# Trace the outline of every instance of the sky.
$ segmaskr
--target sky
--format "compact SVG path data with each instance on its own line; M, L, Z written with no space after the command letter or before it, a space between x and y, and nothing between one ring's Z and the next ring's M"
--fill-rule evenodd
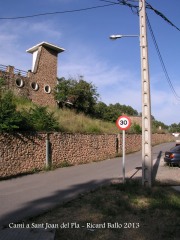
M139 35L139 16L127 6L119 5L120 4L83 11L70 12L61 14L42 15L38 17L15 19L11 20L7 19L0 19L0 64L5 65L11 65L18 69L27 71L32 67L32 55L26 52L26 50L43 41L51 43L65 49L63 53L59 54L58 61L58 77L73 78L77 79L82 75L85 81L90 82L97 87L97 91L100 95L99 100L107 104L113 104L118 103L132 106L135 109L140 113L142 108L141 97L141 74L140 55L139 38L122 38L114 41L109 39L111 34ZM148 43L149 63L151 94L151 112L155 119L168 125L180 122L180 98L176 98L173 94L169 85L162 67L149 30L148 31ZM147 9L148 17L165 66L176 93L180 96L180 87L179 83L180 69L180 32L159 16L154 11ZM60 12L93 7L110 4L99 0L33 0L29 1L19 0L14 1L10 0L1 1L0 18L26 16L50 12ZM150 5L162 13L176 26L180 28L180 19L179 15L180 7L180 0L147 0ZM138 4L137 0L129 0L128 3Z

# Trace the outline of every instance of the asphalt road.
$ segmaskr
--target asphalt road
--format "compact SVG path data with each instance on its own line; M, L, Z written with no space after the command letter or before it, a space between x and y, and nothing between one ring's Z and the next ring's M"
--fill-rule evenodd
M16 178L9 180L0 181L0 227L6 226L10 223L16 222L39 214L46 211L63 202L74 198L79 194L89 190L95 187L113 180L116 180L122 178L122 158L106 159L104 161L70 167L57 169L53 171L45 172ZM132 154L126 155L125 167L127 176L131 177L130 174L133 170L141 167L141 152L137 152ZM157 159L161 150L163 152L174 146L174 143L166 143L153 147L153 159Z

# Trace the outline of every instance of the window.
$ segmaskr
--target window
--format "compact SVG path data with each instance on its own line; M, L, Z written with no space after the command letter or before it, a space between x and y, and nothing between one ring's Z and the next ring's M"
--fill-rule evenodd
M18 78L16 80L16 86L20 88L22 88L24 85L24 81L22 79Z
M51 91L51 89L49 85L46 85L44 88L45 93L48 93L48 95Z
M34 91L37 91L39 89L39 85L35 82L33 82L32 81L31 86Z

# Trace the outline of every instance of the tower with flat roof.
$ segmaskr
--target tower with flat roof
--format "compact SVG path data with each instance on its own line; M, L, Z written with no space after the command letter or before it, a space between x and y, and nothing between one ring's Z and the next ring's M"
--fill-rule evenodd
M29 78L30 82L29 82L31 90L30 93L30 99L35 103L44 106L56 106L56 103L54 99L54 95L53 92L55 87L57 83L57 66L58 54L64 51L64 49L52 44L46 42L42 42L27 50L27 52L32 54L33 56L32 63L32 67Z

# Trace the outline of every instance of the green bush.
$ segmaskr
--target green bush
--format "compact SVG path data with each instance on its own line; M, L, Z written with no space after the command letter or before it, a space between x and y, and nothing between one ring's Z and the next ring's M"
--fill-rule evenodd
M56 118L54 117L54 113L48 111L46 107L38 106L33 107L35 108L30 108L30 110L27 110L17 111L17 107L15 102L15 97L11 91L2 92L2 88L3 80L2 82L0 78L0 132L4 132L23 131L27 130L40 131L58 131L59 129L59 124Z
M53 112L48 112L47 107L37 106L35 108L31 108L29 111L25 110L22 113L23 116L26 121L27 125L27 128L31 129L29 130L42 131L58 131L59 129L59 124L56 118L55 117Z
M20 112L16 111L16 106L13 102L13 94L10 92L6 92L5 94L1 95L0 100L0 131L2 132L4 131L9 132L13 131L18 130L21 128L23 122L23 118Z
M129 133L140 134L142 133L142 129L140 125L135 123L133 123L128 131Z

